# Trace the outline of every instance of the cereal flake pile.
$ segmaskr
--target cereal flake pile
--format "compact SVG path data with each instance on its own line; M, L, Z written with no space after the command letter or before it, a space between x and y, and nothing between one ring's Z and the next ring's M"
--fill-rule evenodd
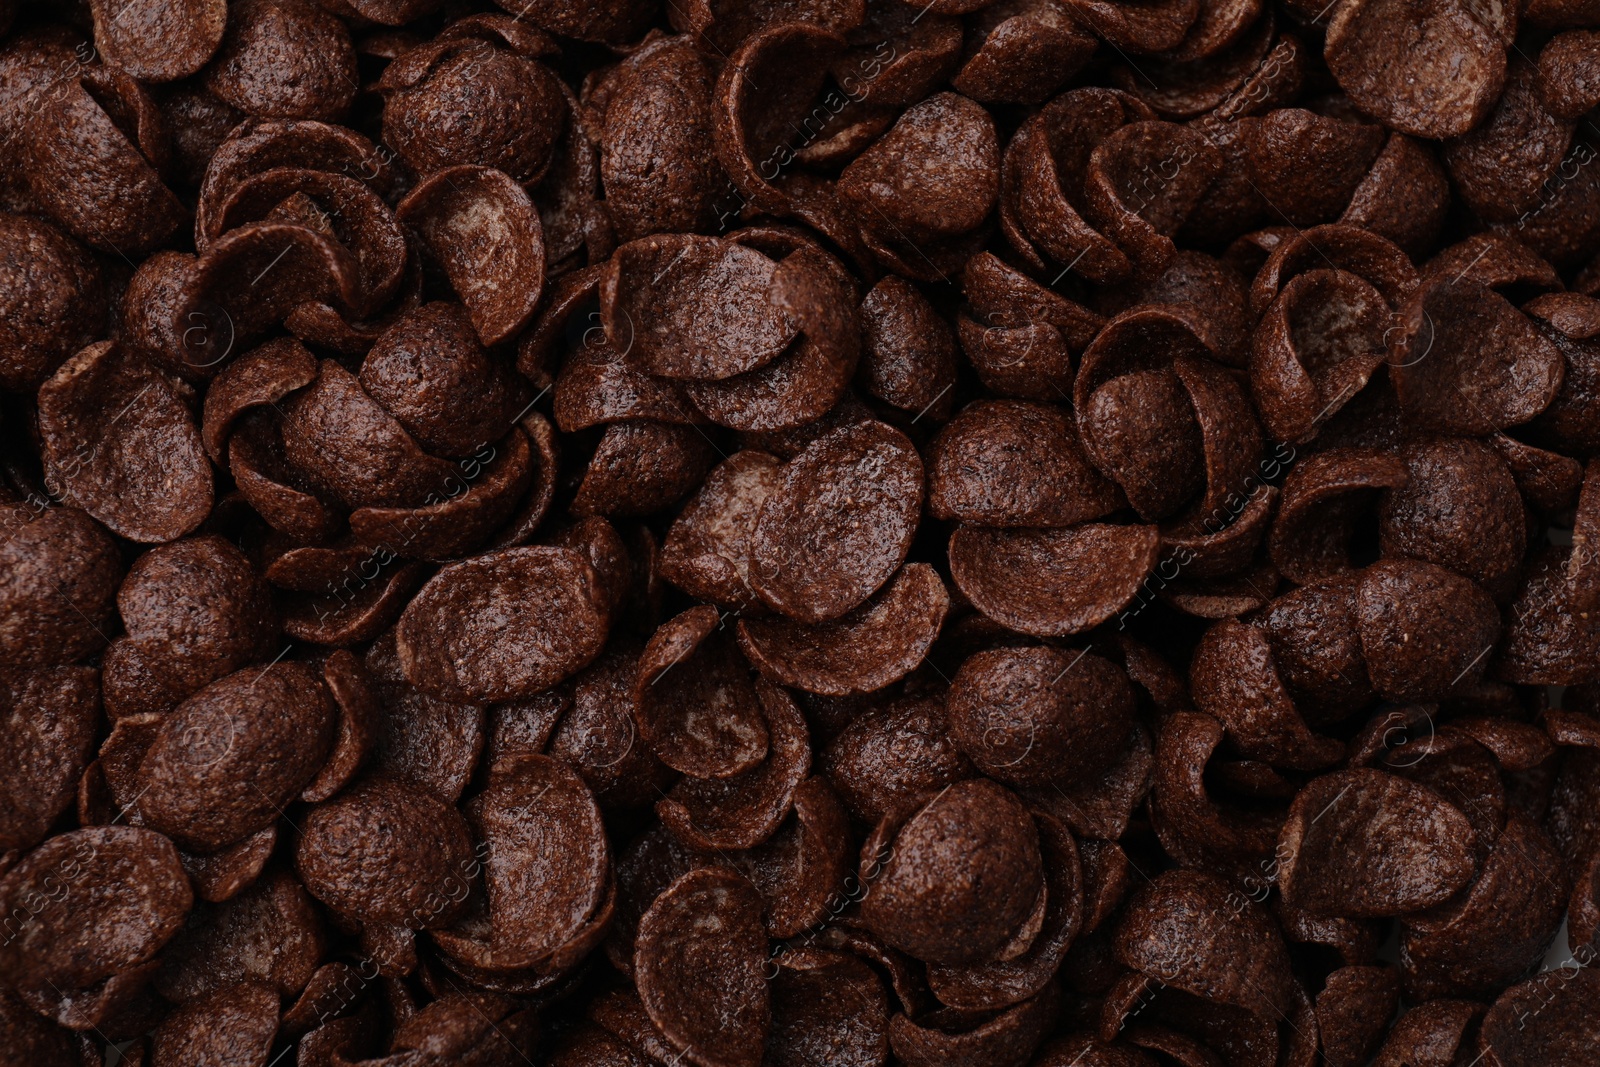
M1600 129L1600 0L496 0L0 0L0 1064L4 1067L1100 1067L1594 1067L1600 1063Z

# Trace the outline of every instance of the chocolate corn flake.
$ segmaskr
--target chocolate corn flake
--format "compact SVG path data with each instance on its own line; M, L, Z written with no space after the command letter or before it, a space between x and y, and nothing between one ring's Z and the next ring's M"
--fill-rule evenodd
M1539 971L1562 928L1579 966L1600 943L1600 175L1590 117L1600 93L1595 14L1585 0L1120 0L501 1L489 11L437 0L89 0L68 10L0 2L0 746L0 1047L31 1065L128 1064L707 1067L1346 1067L1587 1062L1594 1028L1585 966Z

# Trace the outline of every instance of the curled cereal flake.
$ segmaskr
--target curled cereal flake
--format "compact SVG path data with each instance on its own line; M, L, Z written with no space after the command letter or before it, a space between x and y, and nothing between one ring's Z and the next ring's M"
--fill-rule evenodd
M1214 1002L1268 1015L1288 1010L1294 980L1290 970L1288 952L1269 914L1254 903L1239 901L1230 884L1213 874L1187 870L1174 870L1163 873L1132 898L1117 929L1114 950L1119 961L1166 986Z
M1387 491L1380 508L1379 545L1385 555L1411 557L1447 567L1469 578L1499 597L1509 595L1517 568L1524 557L1526 534L1522 503L1515 480L1506 464L1490 446L1470 440L1445 438L1412 442L1401 451L1408 473L1408 483Z
M447 926L465 903L476 874L467 826L460 814L423 789L388 779L372 778L315 807L303 817L294 863L307 891L334 911L363 923L411 929Z
M982 107L955 93L936 94L907 110L889 132L853 161L840 175L839 188L845 202L859 212L862 226L902 241L916 242L956 236L976 229L995 204L999 179L999 148L992 119Z
M137 771L141 795L137 805L146 822L196 851L213 851L272 825L284 806L312 781L332 751L338 709L320 678L303 664L280 661L264 668L248 668L217 680L163 716Z
M1600 992L1600 975L1586 967L1569 969L1564 966L1534 977L1503 992L1483 1018L1477 1041L1481 1057L1495 1067L1527 1067L1571 1061L1580 1062L1600 1037L1600 1019L1595 1012L1595 998Z
M427 583L403 613L396 633L402 671L413 685L432 696L459 704L526 698L574 673L598 655L609 625L609 614L598 575L590 564L569 548L505 548L447 567Z
M1337 771L1314 780L1297 794L1279 840L1279 854L1284 856L1278 882L1287 902L1317 915L1380 917L1412 913L1445 901L1470 881L1476 871L1473 849L1477 838L1467 818L1435 790L1377 770Z
M755 848L722 860L747 875L766 899L764 919L770 937L793 937L828 919L838 903L839 886L846 886L853 858L848 813L825 778L816 775L802 782L793 795L793 815L772 837Z
M420 507L360 507L348 517L352 534L360 543L380 545L390 552L414 558L449 560L479 545L509 518L535 475L527 439L520 429L515 428L499 441L481 446L475 456L458 461L458 471L447 474L435 490L422 499Z
M1056 1019L1061 993L1058 985L1051 983L1033 997L990 1018L980 1014L976 1019L946 1008L914 1021L907 1014L897 1014L890 1020L890 1044L897 1058L908 1067L953 1067L966 1064L995 1064L1027 1062Z
M415 230L430 255L443 267L452 287L464 304L483 344L496 345L519 334L532 319L545 281L545 248L540 218L526 192L502 171L480 166L456 166L438 170L417 186L396 209L400 220Z
M336 575L324 576L317 585L280 599L285 632L289 637L334 647L349 647L368 641L394 625L410 597L427 576L421 563L403 563L396 566L381 565L390 550L382 547L363 552L355 559L344 558Z
M1595 313L1598 304L1590 298L1568 293L1553 293L1535 298L1526 305L1526 313L1562 353L1566 370L1560 391L1547 409L1531 425L1540 444L1567 452L1590 453L1600 437L1600 392L1597 388L1596 372L1600 370L1600 342L1600 320Z
M992 961L968 966L936 966L929 969L929 985L941 1003L963 1010L992 1010L1023 1001L1044 989L1060 965L1067 948L1085 924L1084 873L1077 846L1067 828L1050 816L1035 813L1035 823L1038 828L1046 882L1047 905L1040 931L1024 953L1012 959Z
M631 699L642 737L667 766L701 778L726 778L753 771L768 753L768 730L757 693L748 676L748 670L727 636L718 632L723 626L715 608L703 606L689 610L658 627L641 655Z
M624 337L622 349L612 344L599 322L599 312L591 312L588 321L594 324L583 332L583 343L570 353L554 380L554 416L562 431L570 433L600 424L633 419L650 419L663 422L690 423L703 421L678 382L655 377L636 368L627 359L629 340ZM524 336L523 353L530 352L530 342L549 327L543 320ZM540 374L524 361L519 367L525 375L537 378ZM557 284L563 288L568 280L565 276ZM551 301L561 301L558 294Z
M1253 494L1252 484L1267 467L1258 461L1262 446L1261 431L1244 388L1232 373L1208 360L1178 358L1171 367L1190 398L1200 435L1206 490L1188 514L1180 518L1179 529L1192 528L1205 516L1225 507L1235 507L1241 492Z
M549 743L550 754L571 764L584 778L602 807L610 809L642 807L654 801L676 776L658 760L648 745L640 742L631 706L631 695L637 672L639 648L630 643L615 645L573 680L571 705L554 728Z
M144 82L170 82L197 72L215 52L222 39L228 15L226 0L189 0L183 3L136 8L130 13L125 6L119 8L107 0L97 0L92 5L97 46L106 59Z
M384 97L382 134L412 170L429 180L439 171L464 166L502 171L513 183L530 189L548 174L569 121L569 94L549 69L494 32L443 35L402 54L386 68L376 87ZM475 120L464 124L454 118L462 107L471 109Z
M683 777L655 807L663 825L682 841L694 848L712 850L752 848L771 838L788 814L797 788L809 773L811 761L809 735L804 718L784 690L757 680L756 690L770 737L770 747L762 764L727 778Z
M1565 157L1573 131L1572 123L1556 118L1545 109L1536 91L1537 68L1519 56L1510 63L1506 87L1492 115L1484 124L1443 148L1443 159L1464 202L1486 223L1512 223L1542 204L1543 189Z
M714 151L711 113L712 69L686 38L668 38L640 49L622 63L604 103L600 172L610 213L620 240L627 241L653 233L704 230L714 221L719 174Z
M1303 272L1330 268L1355 274L1377 289L1394 310L1402 309L1420 284L1418 272L1404 253L1385 238L1355 226L1339 223L1331 223L1300 231L1272 235L1269 254L1256 273L1250 292L1251 310L1263 314L1292 278Z
M574 515L640 516L666 510L701 483L714 460L712 443L698 427L643 420L613 423L607 427L570 508Z
M1436 284L1423 293L1411 313L1405 343L1391 348L1390 369L1403 409L1416 426L1447 432L1482 434L1528 421L1548 407L1561 390L1564 368L1560 350L1500 294L1466 279L1450 284Z
M491 929L488 951L468 958L477 965L498 970L540 965L579 935L608 894L610 859L598 806L581 777L564 763L540 756L528 756L495 766L487 789L467 809L487 849L485 874ZM442 932L434 936L446 950L460 955L456 937Z
M845 39L825 28L799 23L773 26L750 36L731 53L717 80L713 100L713 128L717 159L740 196L734 206L719 213L719 227L735 217L747 205L784 217L795 213L790 196L772 180L794 154L789 145L795 126L811 112L828 76L828 64L844 50Z
M182 339L182 359L189 365L202 368L219 365L232 351L246 347L300 306L311 302L353 309L361 300L359 268L349 250L329 236L297 224L270 221L250 224L230 231L209 246L191 271L184 296L173 314L173 329Z
M1494 677L1519 684L1578 684L1597 680L1593 656L1600 645L1600 632L1592 613L1580 610L1578 593L1570 578L1572 551L1569 547L1549 546L1535 553L1525 566L1522 581L1506 613L1507 623L1503 647L1499 650Z
M1027 791L1026 798L1036 809L1051 814L1081 836L1103 840L1116 840L1126 832L1133 815L1149 788L1152 768L1152 745L1149 731L1136 723L1118 760L1097 777L1066 784L1055 783Z
M1181 227L1224 165L1221 154L1202 133L1168 122L1134 122L1120 128L1096 145L1090 156L1084 188L1085 208L1102 232L1127 254L1138 277L1159 276L1176 251L1170 236Z
M1428 146L1401 133L1391 132L1381 152L1356 188L1338 221L1364 228L1393 242L1412 257L1419 257L1431 247L1442 228L1450 200L1447 176Z
M1281 823L1281 815L1258 811L1223 796L1212 796L1204 775L1224 737L1223 725L1210 717L1192 712L1177 712L1163 723L1157 740L1150 806L1151 824L1166 851L1187 866L1239 869L1271 855Z
M957 587L984 615L1013 630L1038 636L1057 636L1090 630L1126 607L1156 564L1159 538L1154 526L1118 526L1091 524L1061 530L1025 529L999 531L961 525L951 536L949 551L952 577Z
M45 839L52 824L73 804L77 780L82 777L93 751L99 693L91 668L63 667L18 673L0 681L0 744L13 755L13 775L0 796L0 852L31 848Z
M1267 544L1273 564L1291 581L1306 582L1351 570L1350 543L1360 517L1376 504L1382 490L1405 486L1408 476L1405 464L1392 455L1370 449L1336 448L1312 456L1296 466L1284 483L1282 501Z
M1369 673L1378 692L1392 701L1438 700L1464 684L1469 686L1482 677L1490 652L1500 637L1499 612L1490 597L1474 583L1439 566L1407 560L1382 560L1363 571L1355 602L1355 614Z
M1306 226L1335 219L1344 208L1386 141L1383 127L1294 108L1281 108L1261 117L1241 118L1245 151L1256 183L1264 190L1271 190L1268 203L1293 226Z
M447 802L456 802L472 776L484 744L484 711L477 706L448 703L425 695L405 680L397 655L395 638L391 631L372 644L362 659L373 689L382 704L383 713L373 725L369 770L374 774L399 779L426 788Z
M125 255L150 252L170 238L184 220L184 208L160 177L162 143L155 135L160 129L153 101L139 84L116 67L81 67L54 88L39 104L39 111L21 131L21 143L28 156L27 181L40 207L71 233L95 247ZM127 135L117 123L118 117L135 128Z
M1161 546L1169 566L1187 561L1180 583L1193 586L1184 595L1194 596L1195 602L1215 596L1220 602L1262 600L1270 596L1280 577L1270 563L1251 564L1271 522L1279 494L1272 486L1259 486L1246 495L1232 494L1220 497L1219 505L1206 512L1203 501L1162 534Z
M7 579L0 587L0 652L8 666L23 669L68 663L82 658L104 645L123 567L117 545L102 526L79 509L68 507L37 509L31 504L0 504L0 562Z
M553 500L559 469L559 444L555 430L544 416L537 412L529 412L517 423L530 444L530 461L533 467L530 486L509 522L492 538L486 547L495 548L522 545L531 540L546 516Z
M1475 716L1454 721L1450 726L1471 738L1492 752L1496 761L1505 770L1515 773L1531 771L1543 764L1554 752L1550 739L1536 727L1509 719Z
M229 437L242 416L253 408L276 404L290 394L310 384L317 378L318 362L299 341L280 337L246 353L219 372L207 390L200 428L202 441L211 459L221 462L226 455Z
M1399 731L1401 744L1391 744L1397 737L1390 735L1391 747L1383 761L1384 768L1411 780L1432 787L1464 813L1472 824L1476 835L1476 857L1482 863L1505 827L1506 811L1505 791L1499 769L1488 751L1448 725L1428 736L1404 737L1404 727Z
M202 254L224 231L254 222L294 222L332 237L352 253L357 271L358 298L352 310L361 317L373 314L397 293L407 268L406 236L389 208L369 186L352 177L313 169L276 168L238 182L213 217L214 232L197 232L197 245Z
M757 1067L762 1061L764 1047L772 1027L772 994L762 974L767 952L761 921L761 897L748 880L733 871L702 867L676 880L642 916L634 960L639 995L651 1020L673 1046L699 1067Z
M1212 359L1231 366L1242 366L1248 358L1249 329L1245 280L1237 269L1226 262L1198 252L1180 249L1158 277L1123 294L1107 294L1103 309L1120 311L1144 303L1180 305L1187 314L1181 315L1185 325L1193 330Z
M1564 881L1552 875L1561 861L1548 836L1521 812L1512 812L1472 887L1461 898L1430 912L1405 919L1401 947L1407 997L1419 1001L1439 996L1483 996L1503 987L1538 964L1559 926L1568 900Z
M202 900L213 903L229 900L254 884L259 879L277 844L278 830L275 824L214 853L193 853L180 851L180 859L194 886L197 896Z
M962 346L984 384L996 392L1028 398L1054 400L1064 396L1063 385L1071 373L1071 356L1089 343L1104 321L1093 312L1052 292L987 252L971 257L961 279L970 307L958 317L957 326Z
M929 11L919 17L918 11L897 5L868 4L864 23L848 33L849 50L834 60L831 69L835 82L853 97L864 93L875 105L902 106L922 99L960 67L963 48L961 21L945 13Z
M1600 35L1592 30L1573 30L1555 35L1544 46L1538 56L1536 88L1542 105L1556 118L1575 121L1600 103Z
M972 776L972 765L950 738L942 700L903 697L855 717L820 754L822 770L859 820L875 824L892 813L919 805L948 785Z
M415 1057L423 1062L435 1057L441 1062L499 1064L527 1060L534 1047L537 1031L534 1013L528 1009L519 1010L517 1003L504 997L473 992L451 992L404 1018L396 1025L390 1040L391 1053L401 1058Z
M66 364L39 390L39 418L47 480L53 489L124 537L147 544L168 541L194 530L211 510L213 499L212 475L192 417L167 380L113 341L87 347Z
M963 409L936 437L929 450L929 511L938 518L951 518L978 525L1011 526L1065 526L1102 517L1118 508L1120 502L1115 488L1088 464L1074 424L1060 409L1041 403L999 400L977 401Z
M206 86L221 99L249 114L263 118L331 120L342 116L348 109L359 85L356 58L348 30L341 21L306 0L238 0L230 5L227 29L205 76Z
M1424 265L1423 280L1429 283L1467 279L1491 289L1502 290L1518 287L1542 291L1559 290L1561 286L1560 276L1552 266L1520 240L1520 236L1493 232L1480 232L1442 250Z
M924 563L906 566L872 599L838 619L814 626L787 620L742 620L739 624L740 644L754 665L780 683L823 695L840 696L877 691L908 674L921 662L934 641L948 609L948 595L936 573Z
M1204 389L1208 382L1189 366L1180 371L1166 360L1202 355L1204 346L1178 307L1143 307L1121 314L1107 324L1084 353L1072 393L1084 449L1093 463L1121 486L1135 510L1146 520L1171 516L1202 490L1207 479L1204 433L1187 379L1193 379Z
M1041 786L1054 782L1073 783L1103 773L1123 752L1133 721L1134 695L1121 670L1097 655L1043 647L981 651L963 663L952 684L946 703L953 739L983 773L1014 786Z
M207 684L253 661L270 658L276 629L267 588L241 551L217 535L205 535L154 548L136 561L118 594L119 610L127 633L113 642L103 661L103 683L109 716L166 711Z
M1376 1052L1399 1003L1399 980L1394 968L1366 965L1339 968L1330 974L1324 987L1315 1000L1316 1019L1323 1053L1331 1067L1364 1067Z
M1484 1011L1483 1005L1465 1000L1437 999L1409 1008L1394 1025L1373 1062L1374 1067L1452 1067L1459 1055L1464 1062L1470 1058L1473 1032Z
M1397 131L1422 138L1439 139L1464 135L1486 117L1500 94L1506 78L1506 45L1463 4L1453 0L1429 0L1415 7L1389 0L1355 0L1335 8L1328 25L1324 56L1334 77L1356 105Z
M1201 4L1196 0L1140 0L1136 2L1114 3L1109 0L1069 0L1071 13L1097 34L1119 49L1135 53L1159 53L1178 48L1199 15Z
M1154 117L1149 108L1130 95L1107 89L1085 88L1065 92L1024 123L1007 148L1001 174L1001 226L1013 247L1032 265L1042 269L1045 256L1080 272L1086 278L1101 283L1125 280L1132 268L1124 252L1084 220L1083 188L1092 150L1123 124Z
M347 507L402 507L422 504L430 491L444 484L454 472L450 463L427 454L398 421L362 387L359 379L334 360L323 360L315 382L274 409L281 417L281 431L285 458L310 486L322 489Z
M491 768L505 759L524 754L537 754L544 751L561 718L572 706L570 685L562 684L527 699L497 705L489 709L486 722L487 733L484 758L485 765Z
M651 373L671 378L725 379L766 365L783 353L795 335L798 323L769 297L778 264L746 245L717 238L675 235L648 238L623 246L601 282L602 311L608 337L629 338L629 355Z
M153 831L122 826L106 826L72 831L52 837L0 877L0 903L8 917L20 914L28 917L0 949L0 973L11 988L30 989L52 983L61 993L84 990L124 973L146 968L161 948L179 931L193 902L190 887L171 842Z
M15 390L35 389L71 356L93 341L101 332L96 309L103 296L103 273L88 252L51 224L28 216L0 213L0 374L0 386Z
M656 898L681 876L706 864L697 851L684 845L664 829L657 827L639 835L619 850L615 863L618 894L615 921L605 946L608 959L623 973L633 976L634 952L639 920Z
M905 279L893 274L885 276L867 295L861 304L862 342L860 383L866 391L901 410L941 418L948 413L950 392L956 383L956 349L951 329L924 295Z
M213 1063L237 1067L253 1067L267 1061L279 1023L279 1001L276 991L261 983L246 982L219 989L175 1010L153 1032L150 1048L154 1063Z
M628 548L614 526L604 518L591 516L559 527L551 536L551 546L573 550L584 558L598 577L604 605L615 615L628 595L632 578Z
M1360 576L1352 572L1313 581L1275 598L1259 621L1269 640L1277 670L1297 706L1310 721L1319 725L1340 720L1371 703L1374 695L1359 634L1356 611Z
M888 1050L888 1002L879 976L864 962L853 955L824 949L804 948L779 956L772 991L773 1023L765 1061L777 1067L799 1067L826 1062L844 1067L874 1067L885 1062Z
M499 5L519 18L526 18L535 25L547 31L580 40L619 45L637 40L647 27L655 12L651 5L640 0L603 0L597 4L574 0L536 0L531 4L521 0L507 0Z
M1269 433L1282 441L1303 442L1312 439L1325 421L1366 385L1371 375L1386 359L1392 313L1380 293L1358 276L1342 271L1314 270L1294 277L1272 304L1253 337L1250 367L1252 388Z
M238 184L258 174L277 168L298 168L320 170L356 178L383 195L390 191L395 178L388 165L392 156L379 150L369 139L346 127L310 120L275 120L250 118L235 126L210 158L202 181L196 212L196 234L218 233L214 218Z
M1080 70L1093 54L1097 42L1069 16L1065 0L1013 0L988 7L973 21L981 39L951 81L952 86L969 97L987 103L1040 104Z
M871 596L904 562L923 499L923 473L920 458L906 436L883 423L871 422L840 428L817 439L783 468L780 483L764 503L752 538L750 582L765 604L797 621L815 623L839 617Z
M929 963L958 965L984 962L1004 950L1037 909L1045 886L1037 831L1030 815L1013 793L981 777L949 786L912 814L887 817L878 834L903 819L886 842L893 848L860 908L866 926L890 944ZM863 851L864 868L876 869L878 860L870 847Z
M1301 770L1313 770L1333 764L1343 754L1343 746L1336 740L1316 736L1310 731L1279 676L1272 648L1265 633L1258 628L1227 619L1209 629L1196 650L1190 669L1191 688L1196 707L1222 722L1234 743L1245 756Z
M728 607L743 607L756 601L749 583L751 539L763 504L780 483L781 462L768 453L747 448L731 456L709 472L696 495L680 510L663 543L659 565L662 578L693 596Z
M802 247L786 257L774 273L767 299L784 314L798 323L801 333L782 358L755 370L723 380L686 382L686 391L703 414L713 422L742 431L778 431L799 428L822 418L841 401L859 358L860 331L856 313L859 295L853 276L837 260L816 248Z
M1381 920L1359 920L1335 917L1317 917L1287 904L1279 896L1272 899L1272 908L1284 930L1286 939L1295 944L1324 946L1333 950L1345 965L1373 964L1386 927Z
M292 998L308 987L326 946L322 922L309 895L293 876L280 870L227 902L199 905L166 951L163 966L155 981L159 993L178 1003L186 1003L240 982L265 982L283 996ZM257 946L269 946L266 952L257 952Z

